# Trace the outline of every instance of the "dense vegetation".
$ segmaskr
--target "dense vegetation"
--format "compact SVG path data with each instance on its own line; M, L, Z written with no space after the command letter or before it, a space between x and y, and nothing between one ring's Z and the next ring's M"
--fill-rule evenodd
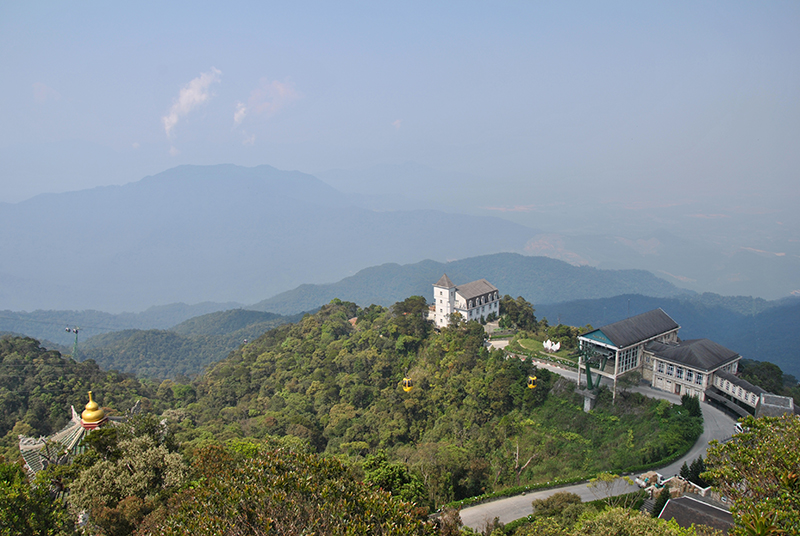
M87 400L87 391L94 390L102 404L123 413L141 398L149 408L149 399L155 399L156 391L152 387L137 380L133 375L103 370L93 361L76 362L57 353L43 349L35 339L0 337L0 439L0 454L15 460L18 456L18 434L35 437L51 435L65 425L71 417L70 406L75 405L78 412Z
M81 359L93 359L104 368L133 372L140 376L154 378L175 378L179 376L194 376L202 372L207 365L221 360L245 341L254 339L270 329L294 319L269 313L237 309L228 311L213 313L190 319L169 330L127 330L97 335L86 341L81 348Z
M742 421L743 432L736 434L729 442L721 443L712 440L705 463L708 470L702 477L711 480L732 503L731 511L738 526L733 533L737 535L762 534L800 534L800 419L793 415L785 415L781 417L746 418Z
M376 305L361 310L352 303L335 301L296 324L281 326L236 351L212 368L193 387L196 399L170 400L182 387L170 384L162 401L175 405L170 415L177 421L176 435L186 445L200 446L217 439L292 435L306 440L319 452L357 459L383 450L391 461L402 461L421 477L428 495L419 499L434 505L512 485L593 474L606 469L619 469L655 461L691 444L700 433L700 421L669 405L630 394L618 398L617 406L612 405L610 393L602 393L597 409L587 415L570 382L559 382L546 371L538 371L528 362L510 358L485 346L483 328L477 323L458 323L437 333L423 317L426 307L424 298L414 296L387 309ZM416 385L410 393L404 393L399 384L405 375ZM539 376L537 389L527 389L524 384L529 373Z
M92 361L78 363L42 348L33 339L0 338L0 400L6 460L15 460L16 434L51 434L67 421L69 404L80 405L91 387L103 405L123 412L139 398L153 413L131 420L124 429L104 428L87 436L86 451L69 466L52 466L39 477L62 490L71 490L67 511L30 490L21 495L15 469L0 463L9 480L5 484L30 512L30 523L62 523L81 510L89 511L97 534L168 533L190 523L198 534L215 533L220 525L233 522L246 535L268 528L286 534L325 522L389 534L391 526L402 526L409 534L457 533L446 514L439 529L425 522L425 512L449 501L503 488L621 470L658 461L690 446L700 434L702 423L694 398L678 406L622 391L612 405L610 391L600 391L594 411L586 413L572 383L486 347L482 325L460 322L436 333L425 319L425 298L413 297L389 307L361 307L336 300L295 324L281 325L236 350L193 382L185 378L150 384L125 374L104 372ZM637 530L653 534L695 534L655 524L623 512L565 505L570 514L546 519L544 513L517 534L582 534ZM505 297L504 311L513 313L506 321L531 330L529 334L575 337L570 329L537 321L527 301ZM404 376L413 379L414 387L408 394L399 387ZM529 374L539 377L535 390L524 387ZM744 369L768 378L771 367Z

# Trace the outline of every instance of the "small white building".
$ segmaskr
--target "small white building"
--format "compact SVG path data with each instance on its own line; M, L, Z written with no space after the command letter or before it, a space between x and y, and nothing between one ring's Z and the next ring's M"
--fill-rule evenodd
M447 326L451 314L458 313L467 321L484 319L493 312L499 315L499 290L486 280L482 279L465 284L457 286L444 274L433 286L434 293L433 308L431 318L437 327L441 328Z

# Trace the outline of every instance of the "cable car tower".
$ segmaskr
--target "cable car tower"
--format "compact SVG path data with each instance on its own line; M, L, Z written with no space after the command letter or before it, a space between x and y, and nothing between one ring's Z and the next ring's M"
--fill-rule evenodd
M67 327L66 332L75 334L75 341L73 346L72 359L78 362L78 334L80 328L76 327L72 328Z

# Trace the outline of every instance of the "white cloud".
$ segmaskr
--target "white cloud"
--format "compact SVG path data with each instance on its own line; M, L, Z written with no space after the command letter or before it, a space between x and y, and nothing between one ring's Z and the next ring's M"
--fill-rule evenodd
M237 107L234 116L234 121L236 125L240 124L244 119L246 115L258 115L266 117L271 117L284 108L296 100L300 98L300 94L294 89L293 85L289 82L270 81L266 78L261 78L259 82L259 86L251 92L246 105L243 103L237 103Z
M245 132L245 136L243 140L243 145L248 146L250 146L254 145L255 141L255 134L248 136Z
M172 146L170 149L169 154L174 157L175 156L177 156L180 152L176 147Z
M132 145L133 149L138 149L140 146L139 142L134 142Z
M398 119L391 123L396 129L398 129L401 127L402 121L401 119Z
M247 113L247 108L244 103L238 102L236 106L236 110L234 114L234 121L237 125L241 123Z
M34 100L39 103L43 103L49 100L53 100L58 101L61 97L60 93L45 84L40 82L37 82L32 85L33 89Z
M167 115L162 118L166 134L170 136L173 129L181 117L185 117L190 112L199 105L210 99L211 95L209 91L209 87L212 83L219 82L221 73L218 69L212 67L210 71L203 73L198 77L194 79L181 89L177 98L170 109Z

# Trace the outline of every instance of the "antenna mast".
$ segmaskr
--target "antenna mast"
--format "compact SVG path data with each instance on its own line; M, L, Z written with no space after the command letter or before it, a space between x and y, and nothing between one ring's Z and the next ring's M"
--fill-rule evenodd
M72 328L67 327L66 332L75 334L75 341L73 347L72 359L76 361L78 360L78 337L79 329L78 327Z

